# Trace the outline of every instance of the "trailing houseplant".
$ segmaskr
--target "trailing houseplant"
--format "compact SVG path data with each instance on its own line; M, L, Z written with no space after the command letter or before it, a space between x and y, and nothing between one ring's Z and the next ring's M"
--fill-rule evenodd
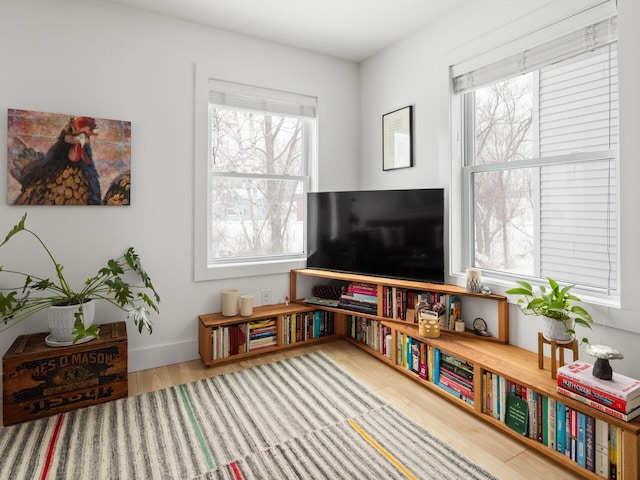
M85 280L84 285L79 289L73 289L64 276L64 267L56 261L50 250L37 234L25 226L27 214L25 213L18 224L14 226L0 245L0 249L19 233L29 234L37 240L54 266L56 276L54 280L15 270L6 269L0 264L0 274L5 274L11 278L22 278L23 282L21 286L0 289L0 319L6 326L0 330L3 331L36 313L51 307L66 305L80 305L75 315L73 338L74 343L84 338L98 336L98 326L94 324L85 325L83 305L92 300L104 300L116 306L127 313L140 332L145 329L152 334L152 325L149 315L149 308L159 313L160 298L133 247L128 248L124 254L118 258L108 260L105 266L99 269L96 275ZM135 278L139 284L131 283L130 278Z
M507 290L506 294L521 295L518 304L525 314L545 317L564 326L564 331L568 336L569 340L575 338L576 333L573 325L580 325L590 329L593 320L588 311L579 305L576 305L572 302L581 302L580 298L570 292L576 285L567 285L563 287L554 279L547 277L548 286L540 285L536 292L530 283L524 281L515 281L519 286ZM588 339L584 337L581 342L589 343Z

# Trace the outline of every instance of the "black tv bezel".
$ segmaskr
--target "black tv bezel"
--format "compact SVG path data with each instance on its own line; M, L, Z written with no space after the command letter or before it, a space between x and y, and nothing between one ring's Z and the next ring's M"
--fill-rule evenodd
M313 265L309 265L309 260L311 256L309 245L309 238L307 238L306 259L306 268L313 270L336 272L346 274L350 274L409 281L438 284L444 284L446 275L445 269L446 261L444 239L445 217L445 209L444 188L417 188L413 189L370 190L354 190L338 191L316 192L307 192L311 195L336 194L343 195L358 194L362 193L369 194L383 193L395 192L393 193L408 192L427 191L432 193L439 192L438 199L440 205L438 226L441 226L442 235L440 239L440 253L437 257L442 261L438 268L439 271L437 275L429 275L425 277L413 275L402 275L395 272L389 272L385 273L373 272L360 269L352 269L336 268L332 266ZM307 197L307 218L309 221L309 215L310 201ZM307 224L307 236L311 226Z

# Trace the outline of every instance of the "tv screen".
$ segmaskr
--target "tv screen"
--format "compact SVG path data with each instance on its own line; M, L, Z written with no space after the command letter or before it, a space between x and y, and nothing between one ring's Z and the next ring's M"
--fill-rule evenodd
M344 272L439 283L444 282L444 250L443 241L444 219L444 190L436 189L326 192L308 193L307 267Z

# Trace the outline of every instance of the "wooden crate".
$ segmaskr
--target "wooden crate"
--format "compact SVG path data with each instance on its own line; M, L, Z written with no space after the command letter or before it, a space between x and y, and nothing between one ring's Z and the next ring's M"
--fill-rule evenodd
M46 333L19 336L3 357L3 425L8 425L65 412L78 408L96 404L127 396L128 392L127 349L127 335L125 322L100 325L100 338L84 344L60 347L50 347L45 344Z

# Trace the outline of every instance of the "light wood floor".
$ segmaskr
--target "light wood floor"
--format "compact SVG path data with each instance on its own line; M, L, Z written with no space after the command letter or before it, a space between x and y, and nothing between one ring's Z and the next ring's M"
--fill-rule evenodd
M129 395L132 396L237 370L314 351L321 350L355 377L393 405L501 480L541 479L554 480L567 480L581 478L565 470L560 466L492 428L472 415L456 407L427 389L344 340L289 350L243 360L239 362L207 368L198 360L137 372L129 373Z

